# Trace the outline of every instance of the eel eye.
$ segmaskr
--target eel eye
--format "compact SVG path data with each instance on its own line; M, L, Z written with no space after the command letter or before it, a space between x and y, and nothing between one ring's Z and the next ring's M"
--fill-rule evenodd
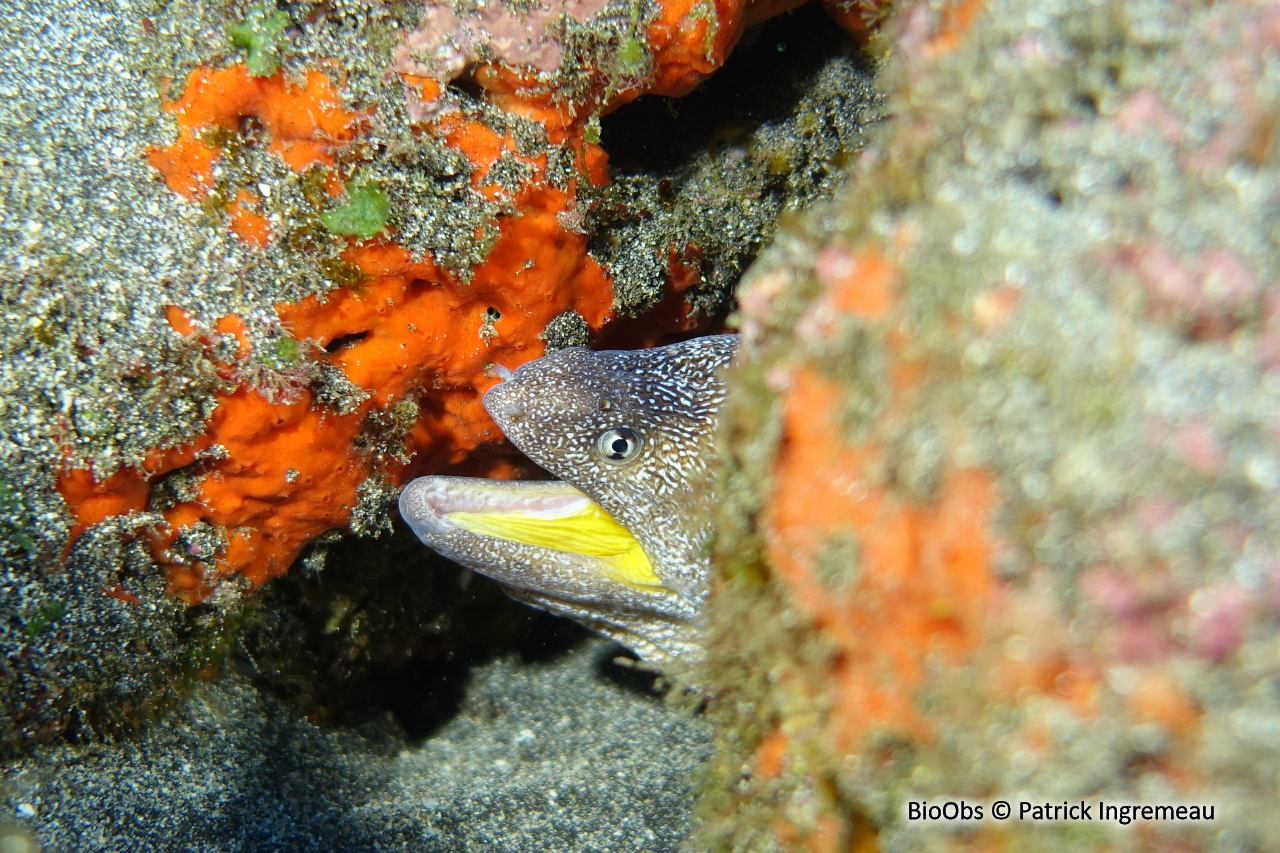
M608 429L601 433L597 439L595 449L598 456L604 461L614 464L621 464L629 462L638 456L641 446L641 441L638 435L630 428L624 426Z

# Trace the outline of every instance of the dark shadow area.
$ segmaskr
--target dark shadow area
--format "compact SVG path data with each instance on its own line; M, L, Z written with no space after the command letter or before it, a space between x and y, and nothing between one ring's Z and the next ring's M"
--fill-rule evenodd
M364 331L356 333L340 336L329 342L324 348L326 352L332 355L347 347L356 345L368 337L368 331Z
M872 62L859 45L814 3L771 19L745 34L724 66L684 99L644 96L601 119L601 147L608 153L611 183L581 201L592 256L611 274L619 316L598 346L638 346L666 342L715 330L732 309L738 279L774 236L782 216L833 196L866 138L865 130L882 117Z
M689 308L684 292L668 286L663 297L655 306L635 317L622 316L609 323L592 338L591 348L599 350L621 349L625 350L667 345L706 335L719 334L727 331L725 321L733 303L726 303L710 315L690 315Z
M641 662L633 652L619 645L613 645L603 650L595 659L595 672L602 679L625 689L633 694L650 697L661 697L665 692L665 683L660 672Z
M374 540L351 537L317 547L300 559L288 576L270 584L256 596L236 649L236 663L258 687L297 708L313 722L359 728L390 715L409 740L424 739L459 712L473 667L503 655L518 654L526 661L548 660L570 650L590 635L581 626L509 599L497 584L441 558L422 545L404 525L397 523L391 535Z
M806 83L835 56L851 56L867 73L872 73L871 63L847 32L839 28L818 4L811 3L768 20L746 32L723 66L683 99L645 95L601 119L601 145L607 152L614 177L638 174L681 174L697 156L736 144L753 128L765 123L786 121L806 95ZM658 198L671 198L678 188L674 178L667 178L668 184L658 187Z

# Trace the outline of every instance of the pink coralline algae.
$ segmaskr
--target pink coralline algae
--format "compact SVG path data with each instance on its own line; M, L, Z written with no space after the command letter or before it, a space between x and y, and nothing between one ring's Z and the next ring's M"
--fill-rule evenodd
M1188 326L1193 335L1200 338L1221 337L1229 334L1255 311L1262 290L1255 271L1235 253L1223 247L1211 247L1189 262L1183 260L1167 245L1156 243L1122 250L1119 263L1135 273L1143 286L1153 318Z
M1192 626L1193 646L1198 654L1216 661L1222 661L1239 648L1244 638L1244 633L1252 610L1251 597L1247 591L1233 583L1199 590L1190 597L1189 605L1193 618Z
M469 65L481 59L503 62L511 66L525 66L547 75L560 70L563 54L561 42L551 36L565 15L582 25L608 6L607 0L552 0L547 5L536 5L525 11L518 11L498 2L481 3L472 11L459 15L454 3L438 2L427 4L421 26L409 33L394 55L394 65L397 72L443 80L453 80L462 74Z

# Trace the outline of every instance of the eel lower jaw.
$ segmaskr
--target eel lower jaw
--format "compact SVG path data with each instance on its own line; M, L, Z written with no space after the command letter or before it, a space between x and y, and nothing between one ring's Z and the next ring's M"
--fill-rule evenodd
M445 549L438 544L476 536L500 547L501 543L536 547L577 556L603 578L640 592L668 592L637 539L586 495L562 481L501 481L456 477L434 476L416 479L403 490L399 503L402 516L422 540L487 575L486 567L460 557L458 545ZM528 588L530 592L540 592L535 583Z

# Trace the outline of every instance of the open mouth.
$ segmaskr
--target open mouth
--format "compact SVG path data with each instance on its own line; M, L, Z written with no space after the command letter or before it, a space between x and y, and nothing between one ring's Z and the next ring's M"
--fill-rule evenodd
M413 524L413 517L433 516L436 525L450 527L478 536L585 556L600 574L633 588L648 591L666 590L637 539L595 502L569 484L559 481L498 481L438 476L417 479L406 488L401 498L402 513Z

